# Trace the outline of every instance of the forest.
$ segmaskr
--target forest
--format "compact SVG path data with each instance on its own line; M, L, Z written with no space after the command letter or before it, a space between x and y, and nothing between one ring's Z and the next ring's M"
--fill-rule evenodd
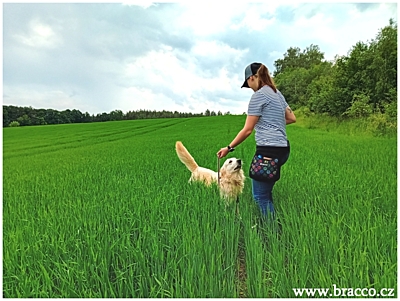
M311 112L320 113L338 117L366 117L375 112L386 113L393 117L397 116L397 24L391 19L389 25L379 31L375 39L369 42L359 42L349 51L347 56L336 56L333 62L324 61L324 55L315 44L302 51L298 48L289 48L282 59L278 59L274 64L276 69L273 75L277 86L293 109L304 108Z
M397 125L397 23L391 18L388 25L381 29L373 40L365 42L357 42L348 52L346 56L336 56L333 61L325 61L324 54L317 45L311 45L302 50L297 47L290 47L281 59L274 61L275 70L272 75L278 88L283 94L293 110L302 112L305 116L318 115L330 116L341 119L367 118L378 115L384 124ZM94 115L74 109L61 111L50 109L37 109L30 107L20 107L9 105L3 105L3 127L54 124L96 122L153 118L178 118L227 115L231 114L207 110L199 114L164 111L159 112L146 110L129 111L125 113L120 110Z
M182 118L206 116L207 112L198 114L167 111L161 111L141 110L131 111L124 113L120 110L115 110L109 113L93 114L92 115L87 112L83 113L80 111L75 109L71 110L58 111L53 109L35 109L31 107L3 106L3 127L12 126L19 126L55 124L80 123L99 122L125 120L164 118ZM208 112L208 116L216 115L215 112ZM219 116L223 114L218 111Z

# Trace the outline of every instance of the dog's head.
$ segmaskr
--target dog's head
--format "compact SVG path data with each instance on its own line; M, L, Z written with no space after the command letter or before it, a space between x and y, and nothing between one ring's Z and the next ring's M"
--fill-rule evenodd
M237 199L238 195L242 193L244 185L245 178L244 173L242 167L242 160L234 158L228 158L224 163L221 169L220 178L220 193L223 198L232 199Z
M224 174L232 174L238 172L240 172L242 169L242 161L241 159L233 158L228 158L224 163L221 169L221 173Z

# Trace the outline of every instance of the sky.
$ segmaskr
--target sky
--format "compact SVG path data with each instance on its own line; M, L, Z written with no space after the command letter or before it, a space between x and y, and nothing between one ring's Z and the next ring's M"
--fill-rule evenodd
M226 1L222 2L205 0L168 3L153 3L144 1L113 3L24 3L3 3L2 11L3 23L3 105L25 106L63 111L75 109L93 114L120 110L124 112L139 110L171 111L200 113L206 110L236 114L247 112L248 103L253 91L246 88L240 88L244 80L244 68L252 62L262 62L273 73L275 60L282 59L289 47L298 47L302 51L311 45L317 45L327 61L332 61L336 55L345 56L357 42L367 43L376 38L378 31L388 25L390 17L397 22L397 2L374 3L340 2L331 4L327 3L265 2Z

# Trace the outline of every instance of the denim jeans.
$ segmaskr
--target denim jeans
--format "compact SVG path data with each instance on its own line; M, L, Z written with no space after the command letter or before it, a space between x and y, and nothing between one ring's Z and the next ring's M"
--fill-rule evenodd
M275 211L273 203L272 192L275 182L262 182L252 179L252 187L253 197L255 201L258 205L263 216L267 218L272 217L272 220L273 219L275 215Z
M262 182L252 179L252 187L253 197L255 201L258 205L263 216L268 220L271 216L271 220L274 220L275 216L275 211L273 203L272 191L274 186L276 182ZM281 157L281 165L285 164L289 157L290 149Z

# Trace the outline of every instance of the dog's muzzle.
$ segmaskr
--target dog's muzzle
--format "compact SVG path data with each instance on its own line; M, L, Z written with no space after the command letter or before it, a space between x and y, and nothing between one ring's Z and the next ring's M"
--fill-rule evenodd
M242 160L238 159L240 160L237 160L237 165L234 170L236 170L241 169L242 165Z

